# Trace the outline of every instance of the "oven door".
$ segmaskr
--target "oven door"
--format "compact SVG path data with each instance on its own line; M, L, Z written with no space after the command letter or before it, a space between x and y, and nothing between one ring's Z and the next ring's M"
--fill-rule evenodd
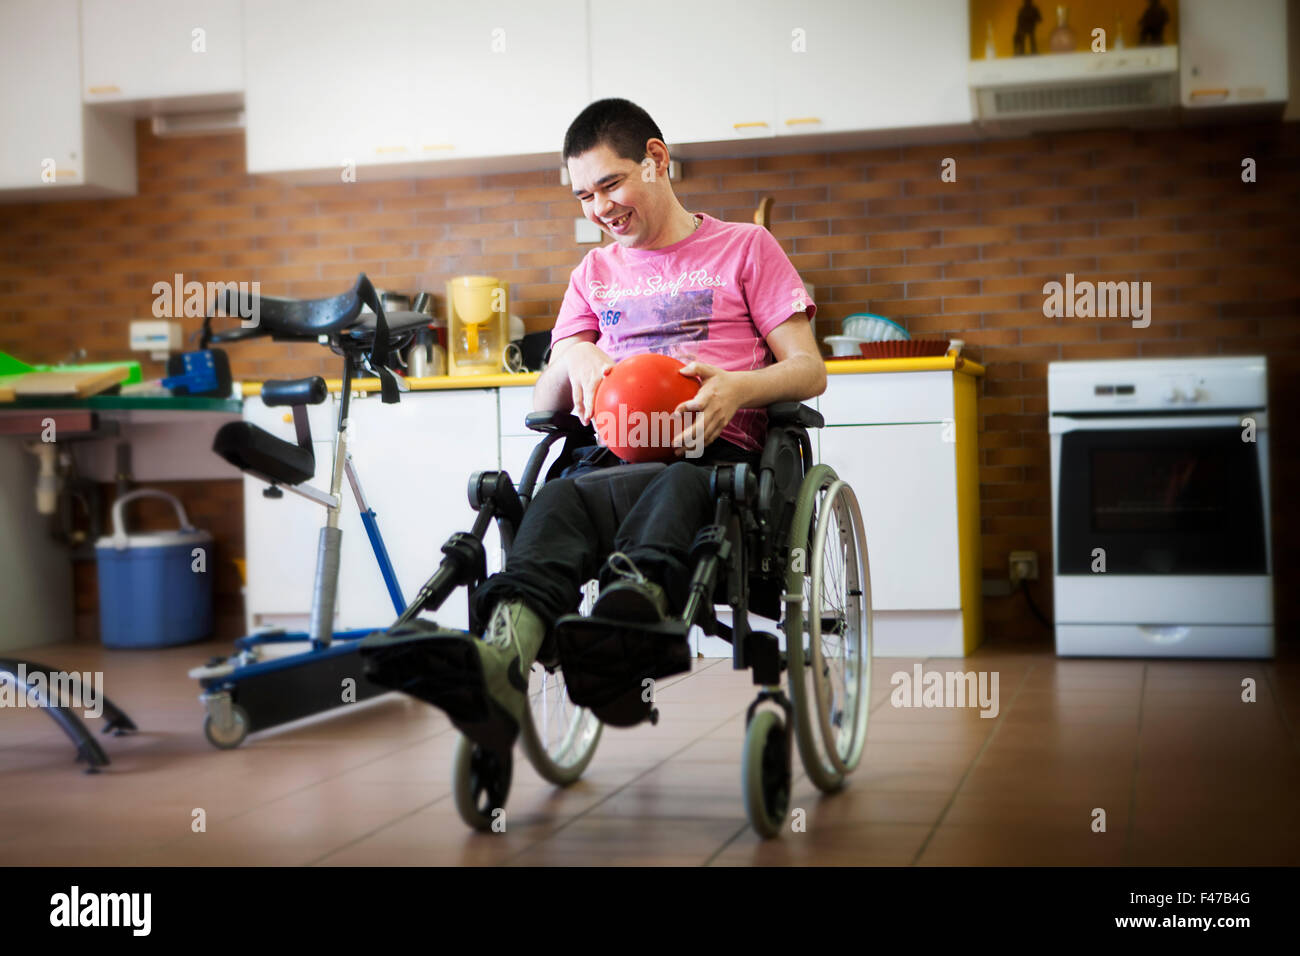
M1057 469L1056 558L1058 575L1089 575L1096 572L1098 555L1103 558L1105 575L1184 576L1225 575L1264 575L1268 573L1266 447L1262 434L1266 426L1264 411L1235 414L1169 416L1076 417L1053 415L1051 423ZM1254 436L1242 422L1248 418L1254 421Z

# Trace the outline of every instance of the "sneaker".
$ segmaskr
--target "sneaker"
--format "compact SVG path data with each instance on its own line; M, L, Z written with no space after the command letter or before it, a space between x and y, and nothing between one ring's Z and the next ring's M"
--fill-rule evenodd
M613 552L607 561L607 566L618 578L603 587L590 616L630 622L655 622L663 620L667 615L667 599L662 587L644 576L624 552Z
M545 637L545 626L539 617L521 601L500 602L494 610L486 632L476 646L482 687L494 716L513 744L528 705L528 673Z

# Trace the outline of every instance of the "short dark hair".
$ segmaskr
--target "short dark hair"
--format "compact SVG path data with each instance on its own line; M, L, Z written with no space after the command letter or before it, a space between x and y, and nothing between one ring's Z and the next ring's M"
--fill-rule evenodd
M624 159L639 163L646 157L646 142L652 138L664 140L660 129L646 111L628 100L619 98L607 98L592 103L582 111L569 127L564 140L562 162L587 152L603 143Z

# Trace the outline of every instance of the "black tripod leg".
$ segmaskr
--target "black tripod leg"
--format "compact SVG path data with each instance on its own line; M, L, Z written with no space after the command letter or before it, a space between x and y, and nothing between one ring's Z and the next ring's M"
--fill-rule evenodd
M108 698L104 697L102 704L105 717L107 718L103 733L112 733L115 737L139 730L138 728L125 712L112 703Z
M67 735L77 749L77 762L86 761L89 773L98 772L98 768L110 764L109 758L81 721L72 710L48 699L49 694L41 706ZM0 659L0 672L9 676L18 692L26 697L30 686L24 678L28 674L36 673L49 674L51 669L31 661L11 659ZM130 722L118 709L112 708L116 715Z

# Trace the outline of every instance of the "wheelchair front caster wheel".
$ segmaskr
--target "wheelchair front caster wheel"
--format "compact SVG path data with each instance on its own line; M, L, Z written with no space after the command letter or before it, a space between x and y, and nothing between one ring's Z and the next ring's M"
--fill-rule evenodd
M237 704L231 704L231 723L224 727L210 714L205 717L203 728L204 734L210 744L220 749L235 749L245 740L249 731L250 721L247 712Z
M458 814L467 825L479 831L491 831L495 821L504 809L511 784L513 761L512 752L499 753L481 747L462 735L455 751L453 770L453 793Z
M742 766L742 786L747 817L751 825L761 837L770 838L777 835L784 823L788 811L791 785L791 775L784 722L781 716L774 711L764 710L756 713L746 733Z

